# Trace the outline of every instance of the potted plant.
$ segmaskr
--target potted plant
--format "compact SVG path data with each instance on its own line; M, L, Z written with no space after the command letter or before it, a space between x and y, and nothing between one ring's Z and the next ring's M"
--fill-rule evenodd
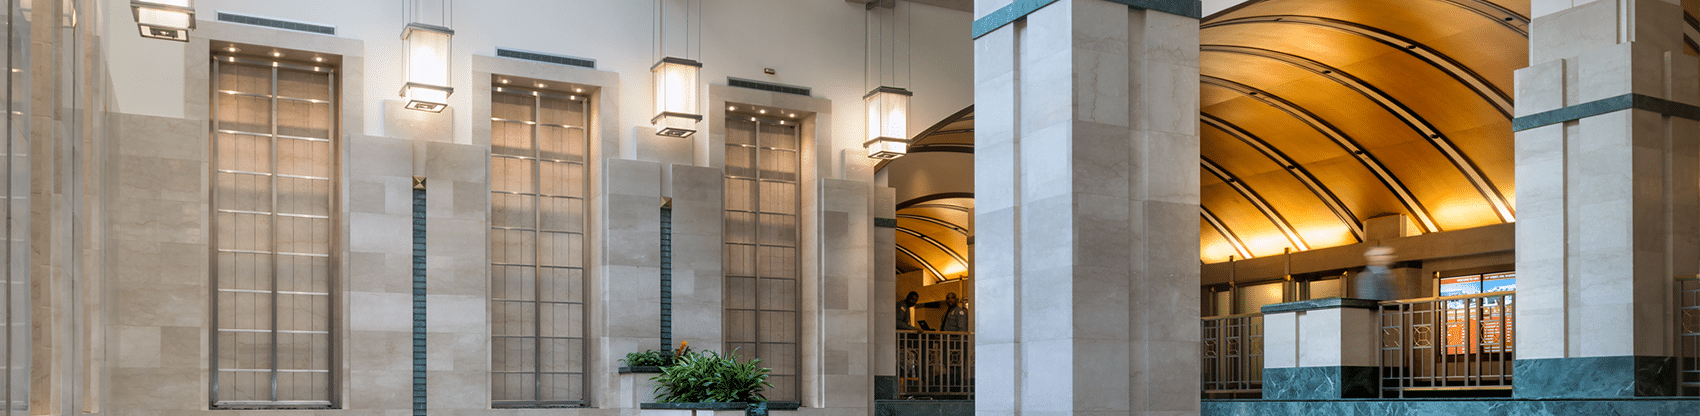
M634 352L626 354L625 358L621 359L626 365L619 368L619 372L624 373L662 373L661 369L672 364L674 354L665 351L648 350L640 352Z
M734 354L720 354L712 351L696 352L682 349L674 358L672 365L663 368L661 374L652 378L656 383L655 392L658 403L647 403L642 406L646 409L735 410L741 411L754 404L762 404L767 401L760 392L773 386L767 381L770 369L760 366L759 358L740 362Z

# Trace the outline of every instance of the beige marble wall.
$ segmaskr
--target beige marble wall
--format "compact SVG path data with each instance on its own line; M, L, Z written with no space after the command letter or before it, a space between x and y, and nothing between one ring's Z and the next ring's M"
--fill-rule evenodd
M1174 383L1172 374L1198 374L1199 311L1197 247L1198 156L1197 20L1096 0L1063 0L976 40L976 245L977 415L1041 414L1196 414L1199 410L1197 383ZM977 0L976 15L983 15L1008 1Z
M1379 317L1373 310L1353 308L1338 308L1271 314L1264 316L1264 368L1353 366L1366 367L1379 366Z
M1516 173L1519 179L1519 214L1516 229L1519 359L1620 356L1671 356L1671 278L1695 275L1700 248L1699 201L1695 180L1700 149L1694 141L1700 122L1639 110L1624 110L1516 132ZM1613 2L1599 1L1538 12L1531 26L1531 67L1517 71L1517 116L1525 116L1624 94L1635 93L1691 105L1699 103L1700 64L1681 50L1682 23L1680 6L1668 1Z
M666 173L670 178L665 194L670 198L672 206L672 247L673 251L672 288L672 331L674 343L684 341L717 351L723 351L722 303L724 286L723 261L724 174L723 169L697 166L669 165Z
M599 203L606 213L604 237L600 242L605 252L597 299L603 307L592 307L604 314L602 336L598 343L606 360L593 368L595 382L611 387L619 385L619 375L614 372L624 354L658 348L660 340L660 215L663 166L658 163L611 158L604 160L605 193ZM599 397L605 407L622 402L618 399L624 392L608 388ZM636 409L621 409L622 414L630 414Z
M873 233L873 244L870 253L874 284L870 299L869 314L871 321L868 327L872 333L872 374L878 376L897 376L896 331L890 330L896 318L895 310L882 304L897 293L896 256L883 254L896 252L896 230L891 228L874 228ZM874 218L896 218L896 189L876 186L874 203L870 208Z
M873 397L873 342L879 338L870 333L875 328L889 328L873 322L875 299L883 300L888 296L875 296L876 281L870 259L874 245L873 206L876 196L874 186L865 182L829 179L821 181L820 233L822 266L818 293L812 295L821 298L820 331L809 336L817 337L821 350L804 352L805 359L818 362L821 406L829 408L829 414L845 415L870 414ZM889 268L883 271L889 275L895 268Z

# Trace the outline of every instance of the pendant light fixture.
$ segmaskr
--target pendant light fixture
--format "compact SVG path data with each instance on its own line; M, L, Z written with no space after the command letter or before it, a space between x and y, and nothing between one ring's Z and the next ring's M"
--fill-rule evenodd
M651 120L657 135L682 138L689 137L697 131L697 124L704 118L698 109L701 63L686 56L691 55L692 38L691 31L693 23L700 32L700 0L656 0L654 4L656 20L654 27L657 62L651 69L653 78L654 108L655 114ZM681 45L669 42L665 28L669 27L667 10L670 3L681 3L683 11L677 18L683 25ZM700 39L696 46L700 55ZM693 13L693 3L698 10Z
M451 85L451 56L453 30L447 27L452 11L452 0L409 0L409 23L405 26L401 38L404 42L404 61L405 83L399 94L407 100L405 108L436 113L448 107L448 98L453 92ZM426 1L436 3L438 19L421 19L420 3ZM438 24L425 23L421 20L430 20Z
M189 30L195 28L195 12L191 0L131 0L130 5L142 37L187 42Z
M894 0L871 0L866 4L865 39L871 50L865 56L865 70L869 79L879 86L871 89L864 97L866 116L866 137L864 144L869 158L889 160L899 158L908 152L907 125L909 101L913 94L907 88L888 86L897 82L897 60L902 55L905 75L908 76L908 39L901 43L896 41L899 23L906 25L909 20L908 16L898 16L898 8L908 9ZM909 32L906 27L902 35L907 39ZM879 26L877 32L873 26L876 19Z

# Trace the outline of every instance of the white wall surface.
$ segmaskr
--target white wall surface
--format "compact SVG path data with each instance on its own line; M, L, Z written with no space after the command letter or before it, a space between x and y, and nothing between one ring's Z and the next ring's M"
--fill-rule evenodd
M832 100L834 149L860 149L863 134L862 95L869 89L864 80L864 10L860 5L841 1L807 0L702 0L700 47L695 40L691 52L676 48L669 55L685 55L705 63L700 79L706 84L724 84L728 76L812 87L814 96ZM486 88L488 80L471 79L470 54L494 56L497 46L595 59L599 70L618 72L621 80L620 121L622 137L633 135L632 127L647 126L653 114L649 67L656 61L654 34L654 2L641 0L462 0L453 4L454 54L454 88ZM200 21L216 19L216 11L337 26L337 36L362 40L366 48L365 88L360 93L367 117L363 126L345 126L347 131L383 136L383 101L395 99L403 82L400 32L406 21L404 1L342 0L198 0L195 5ZM969 37L970 13L904 2L903 7L912 20L911 50L912 65L897 64L899 73L912 68L912 81L906 85L915 91L908 130L911 136L972 103L972 43ZM184 117L184 82L205 82L186 79L182 68L184 44L138 37L126 0L107 0L104 5L119 112L168 117ZM455 143L473 143L471 111L456 111ZM671 33L682 36L680 0L667 0ZM462 109L471 104L472 93L451 96L451 106ZM763 68L776 68L777 75L764 75Z

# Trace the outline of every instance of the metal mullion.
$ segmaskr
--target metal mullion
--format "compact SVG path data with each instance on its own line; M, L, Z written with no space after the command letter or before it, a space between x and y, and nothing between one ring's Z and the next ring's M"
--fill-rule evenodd
M278 388L278 347L279 335L277 331L279 310L277 288L278 290L278 238L277 215L270 215L271 259L271 287L272 293L271 306L271 345L269 346L271 354L271 401L279 401ZM276 173L278 172L278 101L276 97L278 92L278 69L274 66L271 70L270 84L271 96L270 104L271 150L270 170L271 174L271 211L278 212L278 182Z
M530 139L532 147L532 189L535 199L532 207L533 215L534 236L533 245L533 307L534 345L533 352L534 358L532 371L533 375L534 389L533 401L541 402L543 398L541 393L542 377L542 327L541 323L542 309L541 299L542 289L542 254L541 209L542 197L541 174L542 164L536 160L541 158L541 142L540 131L536 123L532 123ZM541 97L533 96L533 121L541 122Z
M209 389L210 405L216 406L220 400L219 394L220 374L225 370L219 366L220 353L218 332L220 327L219 316L219 276L218 272L219 250L219 232L209 232L209 245L213 250L213 255L209 256L209 269L212 280L209 285L210 293L209 323L212 330L210 344L209 363L211 370ZM220 158L218 134L222 118L219 113L221 106L220 94L214 93L211 98L212 117L211 124L213 133L209 139L210 165L216 173ZM217 88L221 80L222 63L214 58L212 62L211 80L213 88ZM217 174L213 174L210 180L216 182L209 189L210 205L215 208L219 207L218 188L217 183L219 179ZM209 221L213 224L217 224L213 217L217 214L210 214ZM12 158L8 151L8 165ZM8 232L8 245L11 238Z

